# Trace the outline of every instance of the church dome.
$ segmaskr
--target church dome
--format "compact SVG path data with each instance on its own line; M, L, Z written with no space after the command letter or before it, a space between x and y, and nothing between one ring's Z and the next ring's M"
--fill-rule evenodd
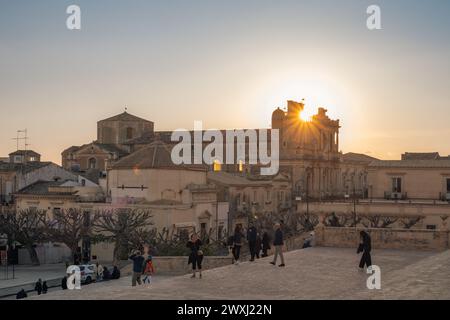
M278 108L273 112L272 117L272 121L283 120L285 116L285 112L279 108Z

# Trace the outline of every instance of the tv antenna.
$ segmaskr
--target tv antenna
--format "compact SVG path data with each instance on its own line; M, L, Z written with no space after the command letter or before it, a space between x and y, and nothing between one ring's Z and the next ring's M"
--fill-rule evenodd
M24 140L24 149L26 152L28 145L29 147L28 140L27 129L22 129L24 130L17 130L17 133L16 138L12 138L12 140L16 140L16 151L20 150L19 149L19 144L21 140Z

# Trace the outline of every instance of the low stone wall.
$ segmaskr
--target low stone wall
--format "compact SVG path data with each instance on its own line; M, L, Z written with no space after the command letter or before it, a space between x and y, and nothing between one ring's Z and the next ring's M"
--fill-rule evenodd
M370 234L372 241L372 247L376 249L394 249L417 250L446 250L450 248L450 231L415 229L404 229L374 228L370 229L352 228L344 228L328 227L318 226L315 233L317 246L332 247L351 247L356 249L359 243L359 232L364 229Z
M172 256L168 257L158 256L153 256L153 263L157 274L168 275L181 275L190 273L192 270L192 265L188 265L188 256ZM203 270L211 269L228 265L232 264L232 260L231 256L205 256L202 264ZM131 274L132 268L131 262L121 269L121 274L127 275Z

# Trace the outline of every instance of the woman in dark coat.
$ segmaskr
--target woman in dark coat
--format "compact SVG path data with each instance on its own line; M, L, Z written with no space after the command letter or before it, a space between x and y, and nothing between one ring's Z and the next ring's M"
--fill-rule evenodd
M234 256L235 264L239 264L240 253L242 245L242 239L244 236L242 229L240 225L236 225L233 241L233 252Z
M368 233L364 231L360 231L360 243L358 248L357 253L358 254L362 252L363 253L360 261L359 268L364 269L364 266L367 266L368 269L372 264L371 257L370 251L371 253L371 239Z
M191 252L189 256L188 264L192 263L193 273L192 278L195 278L197 269L198 269L199 273L199 277L202 278L202 269L203 253L201 249L202 242L198 237L196 233L192 234L191 238L187 244L187 247L190 248Z
M263 251L262 257L267 257L268 255L267 251L271 249L270 244L270 238L267 232L264 232L262 239L262 253Z

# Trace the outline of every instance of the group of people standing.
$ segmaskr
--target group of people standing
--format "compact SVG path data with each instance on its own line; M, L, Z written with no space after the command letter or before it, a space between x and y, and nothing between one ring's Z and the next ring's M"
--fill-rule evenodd
M258 232L257 228L252 224L250 224L246 235L245 235L241 225L237 225L233 235L229 238L228 243L229 248L233 256L233 263L237 265L240 263L241 250L243 243L243 239L247 238L250 254L250 261L252 262L261 257L268 257L268 252L271 248L271 239L268 232L264 231L262 235ZM283 248L284 244L283 235L281 228L281 224L277 223L274 227L275 231L275 237L273 243L275 250L275 254L274 259L271 263L275 265L278 257L280 255L281 261L280 267L284 267L285 265L283 253Z
M153 260L152 256L150 252L150 246L144 244L143 253L139 250L135 250L129 259L133 261L132 286L135 287L137 283L138 285L146 284L151 284L152 277L155 271L153 264Z

